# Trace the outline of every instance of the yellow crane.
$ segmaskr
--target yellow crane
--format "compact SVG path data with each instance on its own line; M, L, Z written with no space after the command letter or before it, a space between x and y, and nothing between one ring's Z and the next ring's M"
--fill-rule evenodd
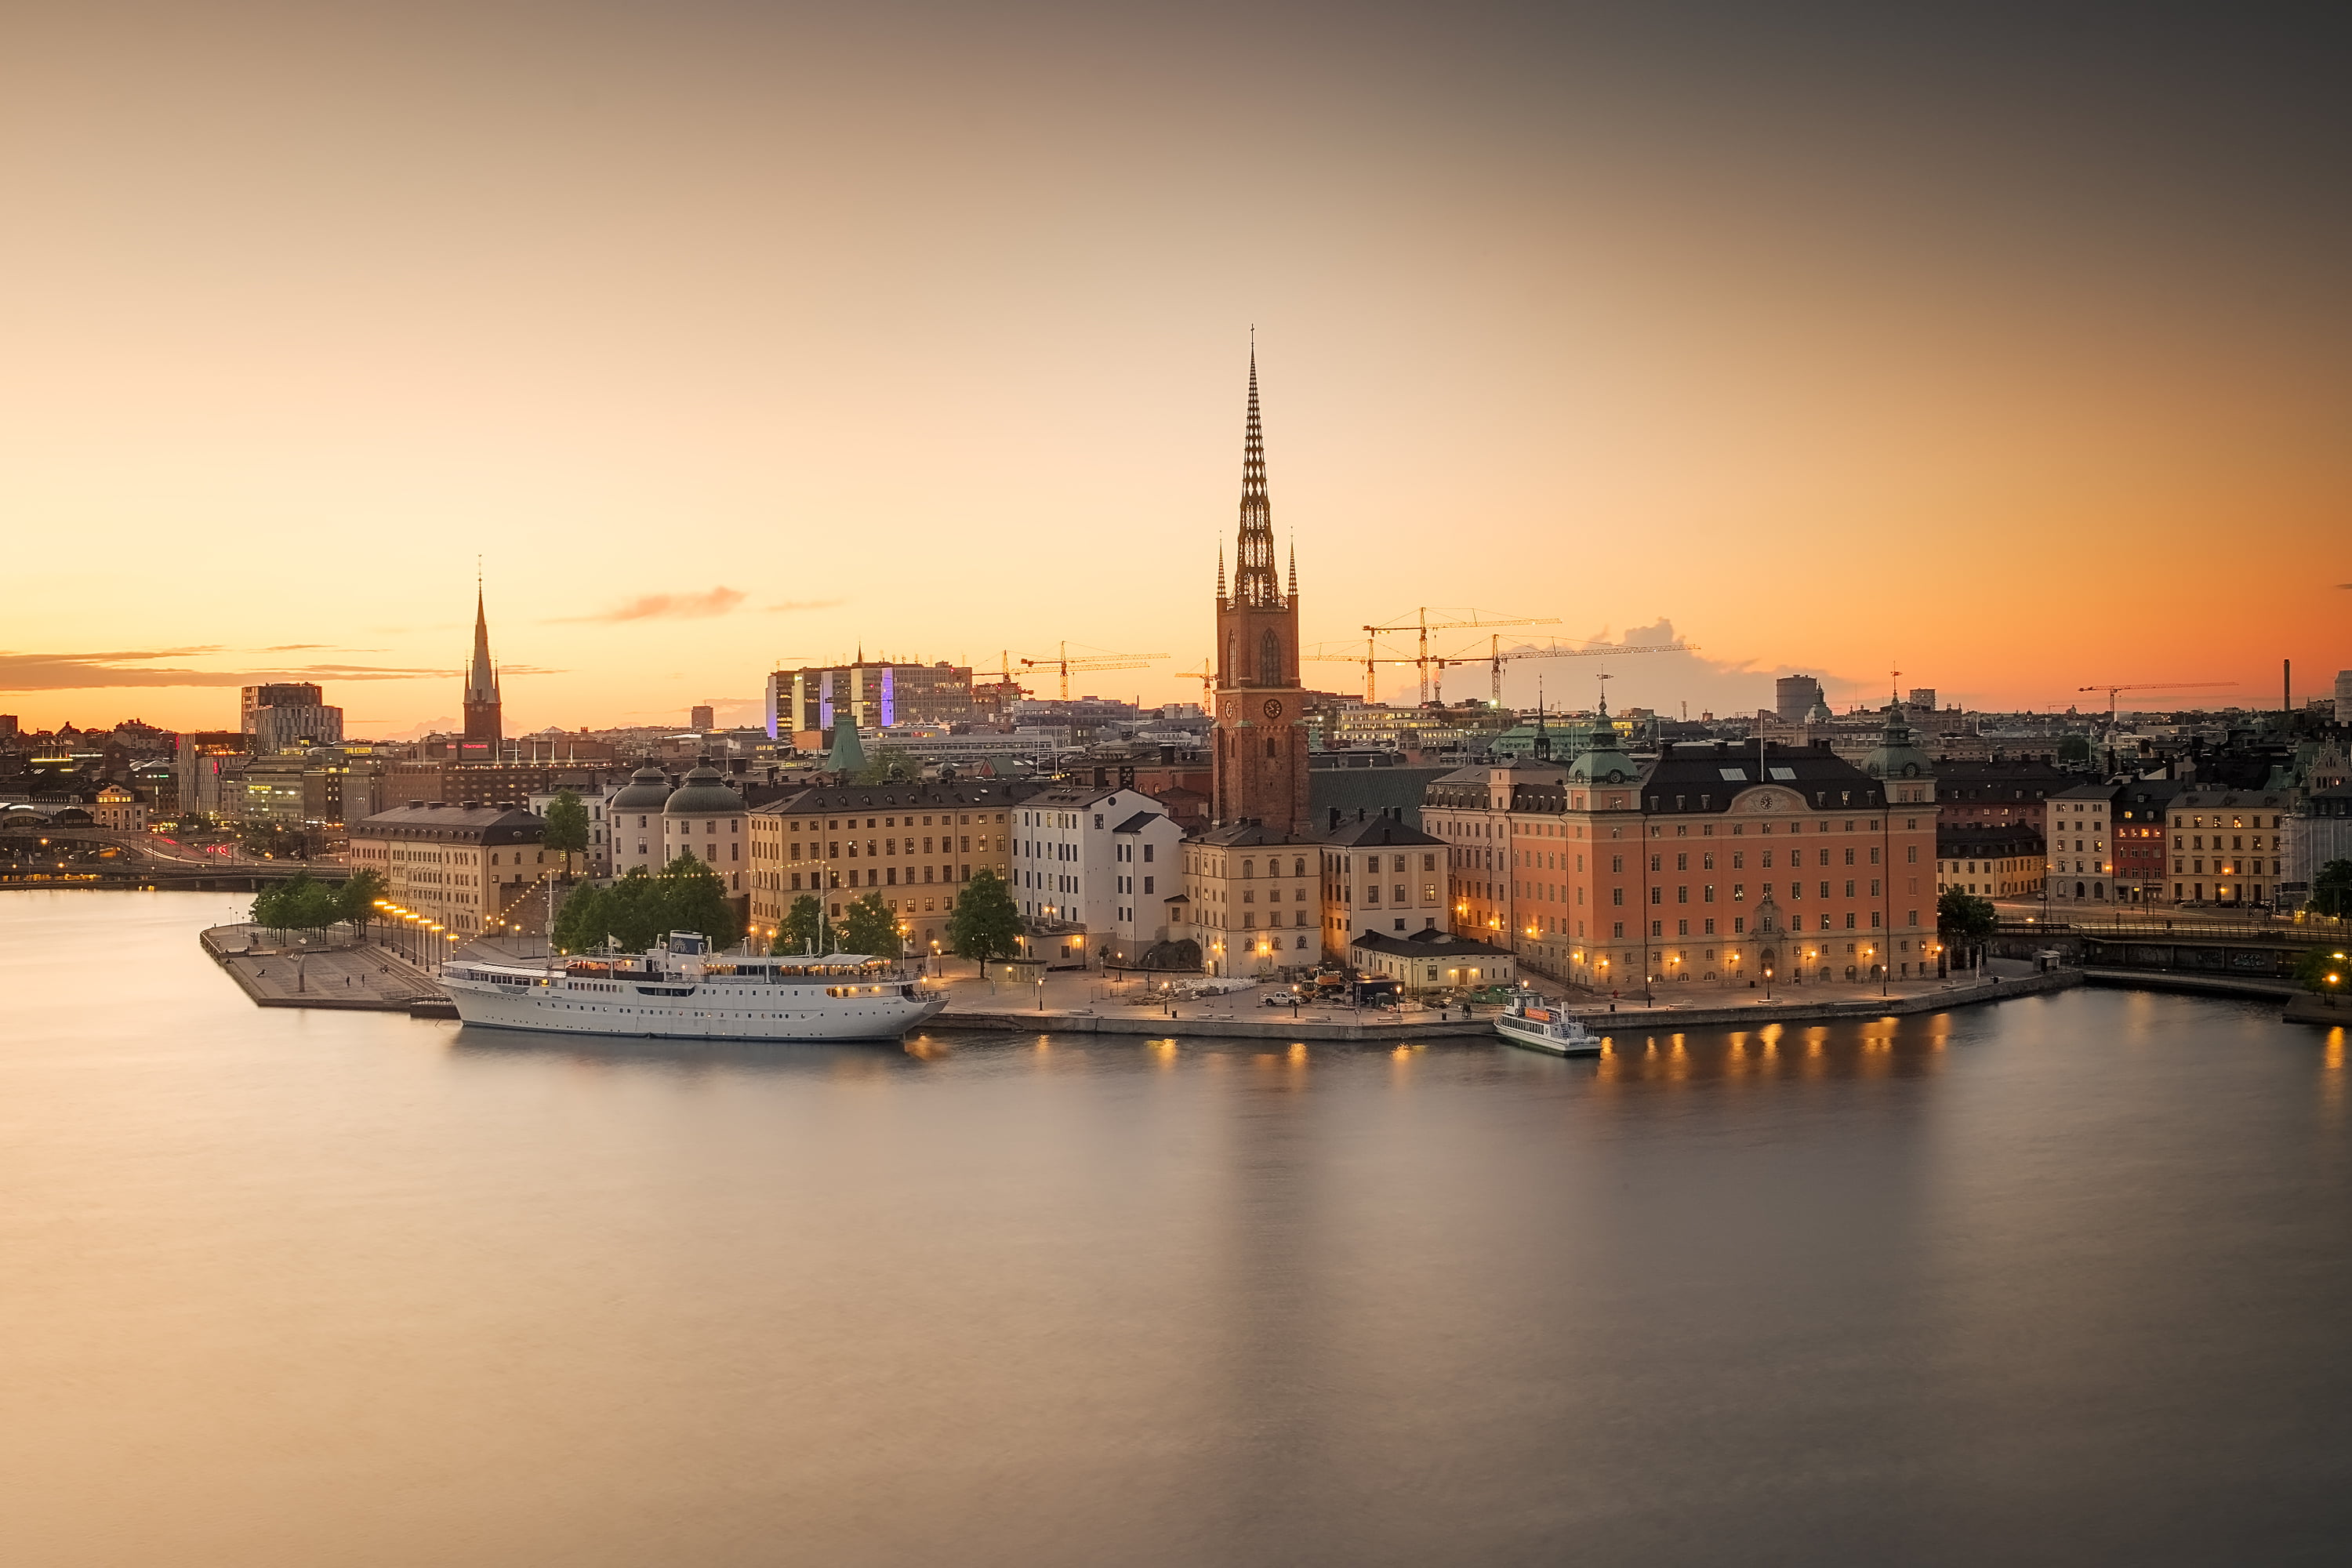
M1570 658L1601 658L1675 652L1696 651L1698 646L1678 638L1669 643L1654 645L1612 645L1562 647L1557 641L1546 646L1523 645L1507 655L1499 649L1499 637L1490 637L1490 647L1486 658L1452 656L1440 662L1449 664L1488 662L1491 668L1492 703L1498 709L1502 706L1503 664L1517 659Z
M1420 672L1420 703L1426 706L1432 700L1432 657L1429 650L1429 632L1435 630L1559 624L1559 617L1503 617L1487 616L1475 609L1465 613L1465 618L1430 620L1428 607L1417 607L1415 622L1389 626L1366 626L1360 628L1367 636L1367 665L1370 669L1375 637L1384 633L1413 631L1418 634L1418 656L1413 661Z
M1024 657L1020 661L1025 668L1054 668L1058 669L1060 697L1064 701L1069 699L1069 675L1072 669L1097 670L1146 668L1151 662L1171 657L1166 654L1112 654L1068 656L1066 640L1057 644L1057 655L1050 658L1035 659Z
M1368 641L1366 654L1342 654L1319 651L1300 654L1302 662L1337 662L1362 666L1364 674L1364 700L1368 703L1377 702L1376 668L1381 665L1411 666L1415 662L1412 658L1399 656L1382 657L1376 644Z
M2184 682L2174 681L2146 683L2119 683L2083 686L2077 690L2088 692L2105 691L2109 698L2108 717L2112 725L2116 713L2116 695L2122 690L2168 691L2200 689L2213 689L2235 687L2238 683L2234 681L2204 681Z

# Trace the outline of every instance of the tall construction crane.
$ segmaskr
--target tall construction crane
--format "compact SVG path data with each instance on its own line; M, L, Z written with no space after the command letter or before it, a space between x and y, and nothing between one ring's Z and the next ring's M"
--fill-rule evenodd
M1490 648L1486 658L1450 657L1444 663L1490 663L1492 700L1497 710L1502 706L1503 664L1517 659L1570 658L1601 658L1674 652L1696 651L1698 646L1680 639L1659 645L1590 645L1580 647L1562 647L1556 641L1545 646L1523 645L1507 655L1500 651L1498 637L1490 637Z
M1064 701L1069 699L1069 674L1072 669L1097 670L1146 668L1150 662L1170 658L1168 654L1107 654L1072 658L1067 655L1067 643L1057 643L1057 654L1055 658L1041 659L1023 658L1020 662L1026 668L1055 668L1058 669L1060 697Z
M1559 624L1559 617L1500 617L1486 616L1475 609L1466 613L1466 618L1432 621L1426 606L1417 608L1415 622L1392 626L1366 626L1361 628L1367 635L1367 662L1369 668L1376 637L1384 633L1412 631L1418 632L1418 656L1413 661L1420 670L1420 703L1425 706L1432 700L1432 657L1429 650L1429 632L1435 630Z
M1338 654L1319 651L1300 654L1301 662L1338 662L1362 666L1364 674L1364 700L1368 703L1377 702L1376 669L1379 665L1412 666L1415 660L1401 656L1381 657L1385 650L1379 649L1375 644L1368 642L1366 654Z
M2175 682L2118 683L2078 687L2078 691L2105 691L2109 697L2108 716L2111 726L2115 720L2116 693L2123 690L2168 691L2232 688L2240 683L2233 681Z
M1202 668L1198 670L1185 670L1175 672L1181 679L1199 679L1202 683L1203 692L1201 705L1204 712L1213 711L1211 700L1215 675L1213 662L1204 657Z

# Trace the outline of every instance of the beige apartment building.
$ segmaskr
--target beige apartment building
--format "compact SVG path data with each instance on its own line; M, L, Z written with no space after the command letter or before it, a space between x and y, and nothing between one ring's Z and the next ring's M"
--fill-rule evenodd
M544 904L531 895L544 890L543 878L562 868L541 846L545 825L541 818L516 807L412 803L352 825L349 836L349 859L352 869L374 868L386 879L389 900L461 938L507 927L532 931L544 929Z
M2114 838L2116 806L2124 786L2099 783L2080 784L2052 795L2047 800L2045 830L2049 901L2054 906L2105 908L2116 903Z
M1345 962L1357 937L1369 933L1400 938L1421 931L1452 928L1447 916L1447 854L1444 841L1391 816L1381 816L1347 820L1325 835L1320 846L1322 952L1328 957Z
M1009 869L1010 809L1035 788L996 781L982 784L922 784L817 786L751 810L746 820L751 926L754 936L772 939L795 900L806 895L819 896L828 919L839 919L848 903L872 890L898 914L908 953L926 953L947 947L945 929L958 889L983 868L1005 878Z
M1184 883L1181 903L1171 903L1170 937L1199 943L1203 967L1213 975L1251 974L1311 963L1319 952L1321 845L1318 840L1245 820L1183 843Z
M2284 819L2290 798L2284 793L2224 790L2189 790L2174 797L2166 813L2172 868L2171 889L2173 903L2273 906L2284 858Z

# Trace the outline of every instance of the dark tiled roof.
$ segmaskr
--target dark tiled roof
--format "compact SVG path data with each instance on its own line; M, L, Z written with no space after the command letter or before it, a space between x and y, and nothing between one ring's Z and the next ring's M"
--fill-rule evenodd
M2024 824L1961 824L1938 826L1937 833L1937 856L1941 859L1966 858L2038 857L2046 853L2044 836L2039 829Z
M1343 819L1339 825L1324 835L1321 842L1335 847L1432 847L1443 845L1444 840L1412 826L1397 817L1380 816L1355 819Z
M1034 787L1013 782L999 781L986 784L895 784L810 786L786 798L754 808L758 814L793 816L855 811L978 806L994 807L1020 804L1035 793Z
M1433 928L1408 937L1399 937L1366 931L1351 940L1351 946L1384 953L1432 960L1456 958L1512 958L1516 955L1507 950Z
M351 830L352 837L452 841L488 844L538 842L543 835L545 821L532 813L514 807L427 805L417 806L405 805L367 817Z
M1165 814L1157 812L1139 812L1118 824L1112 831L1118 834L1139 833L1148 825L1163 817Z
M1318 844L1321 840L1310 835L1289 835L1252 819L1214 827L1193 841L1212 847L1238 847L1266 846L1306 846Z

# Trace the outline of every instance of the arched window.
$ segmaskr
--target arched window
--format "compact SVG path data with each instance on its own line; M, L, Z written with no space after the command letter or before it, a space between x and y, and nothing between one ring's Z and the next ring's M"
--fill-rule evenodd
M1269 627L1262 634L1258 662L1258 679L1262 685L1278 685L1284 683L1284 676L1280 641L1276 632Z
M1274 759L1277 756L1276 742L1274 738L1269 737L1265 742L1265 754L1268 759Z
M1242 869L1241 874L1244 879L1252 879L1255 875L1255 859L1244 859L1242 863Z

